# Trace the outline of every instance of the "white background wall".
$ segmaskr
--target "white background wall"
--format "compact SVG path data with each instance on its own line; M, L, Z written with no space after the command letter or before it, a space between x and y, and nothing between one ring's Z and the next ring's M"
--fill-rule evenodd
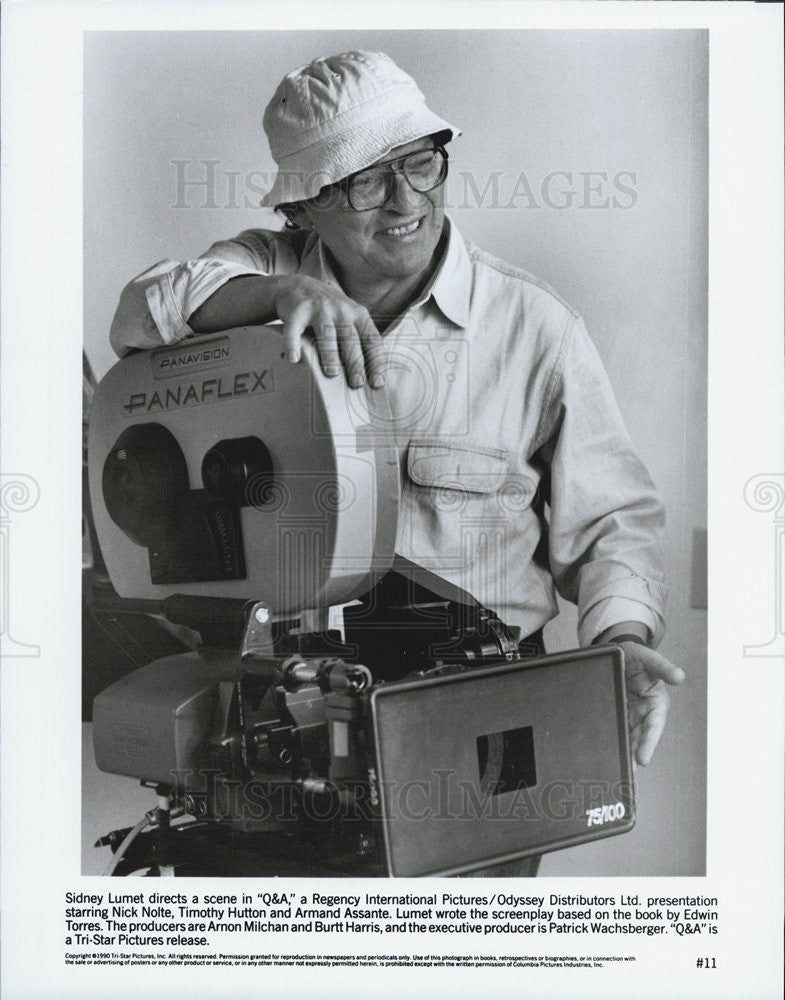
M279 225L272 214L255 206L273 168L261 127L263 108L283 74L314 57L353 48L383 49L416 78L433 109L465 132L452 146L448 198L459 229L474 242L549 281L583 315L608 369L630 432L661 491L668 514L666 555L671 591L663 653L686 668L689 682L676 694L668 729L657 755L638 783L640 821L633 834L547 857L542 874L701 874L705 863L706 666L705 611L690 606L693 579L702 580L703 568L693 557L693 531L706 526L707 204L707 34L699 31L636 31L415 31L98 33L85 35L84 294L86 351L99 377L113 363L107 332L121 287L135 274L162 257L185 258L244 228ZM550 649L575 645L570 609L549 630ZM178 190L178 168L189 181L206 178L205 161L215 161L213 184ZM472 191L483 192L493 173L499 177L496 204L490 187L481 206ZM552 179L550 205L541 186L557 170L570 176ZM635 195L614 187L612 178L625 171L623 182Z

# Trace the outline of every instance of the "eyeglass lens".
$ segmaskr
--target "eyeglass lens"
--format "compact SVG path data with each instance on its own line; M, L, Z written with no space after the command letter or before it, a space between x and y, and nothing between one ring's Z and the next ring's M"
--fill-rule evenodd
M447 158L446 150L438 148L414 152L397 161L398 168L412 189L420 193L424 193L438 186L446 178ZM395 163L360 171L351 178L347 190L349 203L356 210L360 211L380 207L388 199Z

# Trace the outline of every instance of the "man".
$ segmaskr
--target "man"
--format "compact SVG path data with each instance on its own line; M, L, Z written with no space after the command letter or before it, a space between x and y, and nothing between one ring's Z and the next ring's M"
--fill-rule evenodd
M263 122L279 172L264 204L278 208L288 220L284 231L249 230L184 264L164 260L125 288L111 331L116 352L171 344L191 335L281 319L283 354L297 364L302 334L313 330L324 374L387 389L401 462L403 486L396 551L406 572L426 571L469 594L536 645L541 628L557 612L555 589L578 605L580 643L618 641L625 649L633 752L638 764L647 765L662 733L668 709L667 685L681 684L683 672L653 650L662 635L664 592L657 545L663 517L654 489L624 430L606 375L579 317L545 284L466 243L443 212L448 156L444 146L460 132L430 111L413 80L382 53L354 52L316 60L286 76L267 108Z

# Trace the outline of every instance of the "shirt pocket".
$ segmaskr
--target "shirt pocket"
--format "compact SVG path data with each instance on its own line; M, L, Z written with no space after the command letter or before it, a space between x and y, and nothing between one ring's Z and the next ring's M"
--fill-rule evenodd
M415 439L409 443L403 480L401 512L397 550L405 558L443 575L469 568L477 561L489 531L503 531L509 512L505 510L505 485L508 479L508 455L506 451L471 443L454 444L432 439Z

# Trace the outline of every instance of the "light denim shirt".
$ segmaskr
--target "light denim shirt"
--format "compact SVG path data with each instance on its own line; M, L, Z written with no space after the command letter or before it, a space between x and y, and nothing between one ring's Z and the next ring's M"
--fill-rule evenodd
M644 623L656 645L663 632L664 589L660 553L663 512L654 487L625 430L606 373L581 320L546 284L467 243L448 219L449 239L442 260L424 293L384 332L388 367L386 385L401 462L402 490L396 549L402 571L416 576L421 566L427 573L419 581L433 587L433 576L449 582L529 636L557 613L556 592L579 607L579 643L586 645L611 626L628 621ZM186 319L228 279L249 274L303 274L338 285L319 238L306 232L249 230L232 240L217 242L200 258L183 263L165 260L146 271L124 289L110 335L116 352L172 344L192 334Z

